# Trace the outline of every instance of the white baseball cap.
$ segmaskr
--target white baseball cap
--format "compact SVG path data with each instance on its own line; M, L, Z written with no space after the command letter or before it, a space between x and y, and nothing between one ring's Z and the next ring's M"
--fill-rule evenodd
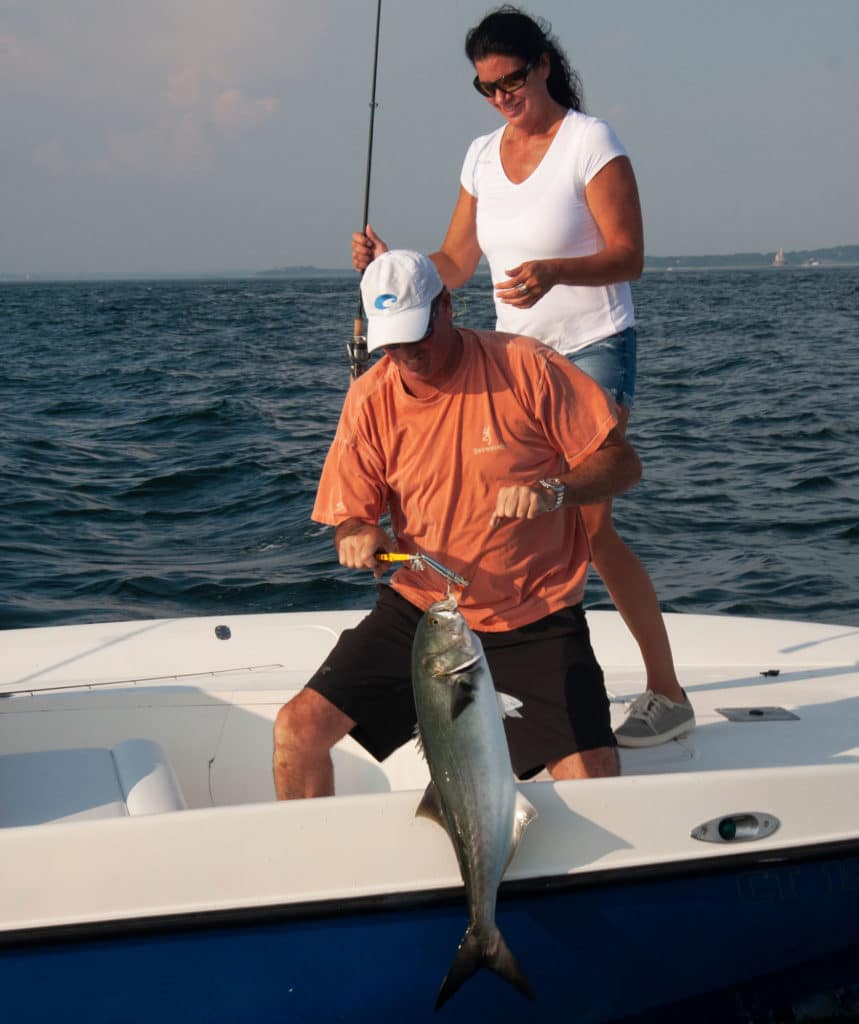
M434 263L425 255L411 250L390 250L375 258L365 270L361 283L361 295L367 319L367 348L369 352L385 345L415 342L422 339L427 332L432 302L442 292L443 284Z

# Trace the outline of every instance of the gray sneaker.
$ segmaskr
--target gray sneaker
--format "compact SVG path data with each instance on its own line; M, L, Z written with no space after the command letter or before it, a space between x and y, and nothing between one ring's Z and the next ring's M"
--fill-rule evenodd
M677 703L648 689L632 702L625 722L614 732L617 742L620 747L646 747L655 746L684 735L694 729L696 722L693 708L685 692L683 703Z

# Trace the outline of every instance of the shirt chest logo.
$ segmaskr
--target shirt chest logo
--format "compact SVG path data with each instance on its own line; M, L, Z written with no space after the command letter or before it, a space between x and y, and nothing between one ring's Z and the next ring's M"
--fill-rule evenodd
M493 434L490 425L485 425L481 432L481 445L473 449L473 455L479 455L503 450L507 447L503 442L493 443Z

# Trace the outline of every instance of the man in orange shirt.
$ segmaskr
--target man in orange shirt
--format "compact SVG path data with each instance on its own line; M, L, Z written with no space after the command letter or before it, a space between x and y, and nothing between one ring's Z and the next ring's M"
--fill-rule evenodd
M633 448L616 432L616 408L603 389L553 350L531 339L453 327L450 299L431 260L415 252L393 249L371 262L360 286L368 323L367 349L384 349L386 355L350 387L320 481L312 518L335 527L334 542L341 565L383 573L378 551L420 552L437 559L470 581L459 597L460 611L481 639L497 689L522 701L522 717L504 719L514 772L524 779L546 767L557 779L616 775L619 768L602 673L592 651L581 604L590 550L577 506L611 499L637 483L642 468ZM447 590L437 574L401 569L379 591L376 606L354 630L347 630L307 686L280 710L275 724L274 777L279 799L333 794L332 746L350 732L379 762L412 737L415 724L410 665L412 637L423 612ZM378 522L388 511L393 537Z

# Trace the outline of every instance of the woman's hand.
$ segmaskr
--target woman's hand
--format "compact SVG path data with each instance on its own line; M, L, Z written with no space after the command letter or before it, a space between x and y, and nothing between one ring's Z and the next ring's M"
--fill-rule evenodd
M389 249L388 245L373 231L372 227L368 224L364 233L355 232L352 236L352 263L355 270L363 272L370 262Z
M525 262L507 271L508 279L495 284L495 294L500 300L517 308L529 308L533 306L559 282L560 274L557 260L537 260Z

